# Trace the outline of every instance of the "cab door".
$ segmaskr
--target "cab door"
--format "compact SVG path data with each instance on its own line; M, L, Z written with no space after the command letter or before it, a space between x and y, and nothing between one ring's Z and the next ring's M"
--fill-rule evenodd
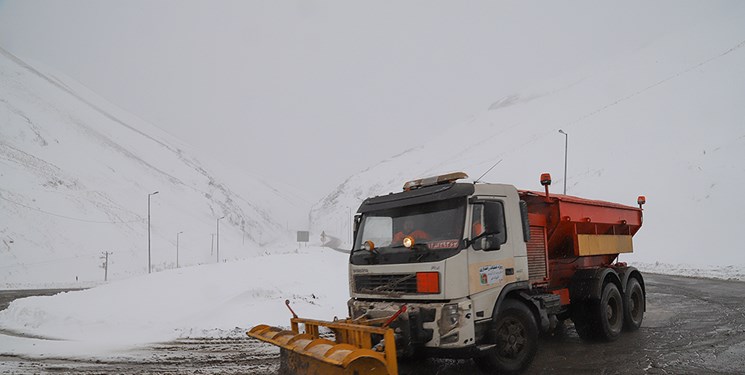
M468 241L470 245L468 252L468 277L469 293L473 302L477 320L491 318L491 313L499 294L506 285L517 281L515 270L515 242L522 239L510 234L511 221L507 219L511 213L505 196L493 196L477 196L469 199L469 217L467 223Z

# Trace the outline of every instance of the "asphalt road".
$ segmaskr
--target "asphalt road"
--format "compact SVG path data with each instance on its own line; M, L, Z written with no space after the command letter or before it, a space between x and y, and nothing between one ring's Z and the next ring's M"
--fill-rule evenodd
M745 374L745 283L741 282L678 277L647 274L647 310L641 330L631 333L624 333L618 341L611 343L588 343L580 340L569 321L562 335L542 338L536 359L525 374ZM72 373L89 374L109 373L128 374L275 374L279 366L277 348L250 338L183 340L139 349L110 360L88 361L62 358L38 360L15 357L0 357L0 373L21 374L31 373L52 374ZM471 360L453 360L428 359L401 363L401 374L417 375L432 374L479 374L478 370ZM0 291L0 304L5 298Z

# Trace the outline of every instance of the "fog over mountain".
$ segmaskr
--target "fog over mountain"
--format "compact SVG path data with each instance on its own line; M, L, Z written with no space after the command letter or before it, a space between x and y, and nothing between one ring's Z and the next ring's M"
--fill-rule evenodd
M514 184L517 188L539 190L538 176L544 171L553 174L552 192L561 192L566 179L567 194L634 205L638 195L646 195L645 224L637 236L634 255L622 255L621 260L719 265L744 264L743 245L732 240L745 216L738 194L745 176L745 5L725 2L709 7L689 2L674 10L674 21L652 17L674 3L657 3L624 46L603 46L604 60L584 49L589 60L578 66L551 46L566 73L532 84L509 81L515 91L497 96L467 120L447 126L423 127L448 101L444 96L425 104L425 91L451 92L455 78L468 72L453 60L435 69L425 63L430 49L445 58L452 55L433 39L420 51L415 37L379 57L394 64L401 59L420 73L407 88L419 114L403 113L410 103L394 95L393 70L379 70L373 77L341 67L372 68L378 34L364 27L365 43L352 44L355 33L335 41L339 28L322 22L325 14L343 15L349 8L328 7L319 13L290 13L323 30L326 54L313 55L322 76L299 68L288 75L260 75L282 57L284 66L303 67L301 57L315 53L312 42L293 44L294 30L271 44L256 34L249 34L282 54L263 54L260 68L244 68L252 94L273 105L245 107L243 86L192 90L197 95L217 95L213 105L199 113L197 138L212 131L235 141L218 146L231 152L216 152L215 139L199 144L178 139L160 125L149 123L115 106L72 79L38 63L0 51L0 241L0 282L20 284L46 281L101 280L102 254L108 251L110 279L147 272L148 194L159 191L151 197L151 253L154 270L176 267L177 233L180 266L217 261L217 219L226 216L220 222L220 258L237 259L274 251L273 242L294 240L295 230L307 227L309 202L317 201L310 215L311 241L317 242L322 231L350 248L351 216L364 198L400 190L406 180L455 171L467 171L472 181L494 167L481 181ZM517 71L493 70L479 58L480 48L489 49L489 61L526 59L526 55L509 53L541 48L541 29L526 35L515 34L515 21L501 33L520 49L501 49L468 39L480 26L447 42L449 47L472 41L456 60L480 62L476 69L492 84ZM348 106L333 99L349 87L349 76L371 81L380 91L347 94ZM174 108L181 120L192 114L175 94L162 103L152 94L154 108ZM289 101L285 91L263 95L265 87L276 87L275 77L296 90ZM394 118L418 123L398 132L378 126ZM231 73L236 65L208 70L197 64L185 70L201 80L200 72ZM329 175L342 183L321 197L308 193L330 182ZM295 184L279 183L280 178L263 178L247 171L270 170ZM448 10L439 8L426 27L442 33L438 21ZM568 132L568 177L564 179L564 135L557 130ZM563 11L563 23L588 17L583 12ZM623 35L622 22L610 24L602 35ZM350 176L338 170L340 159L361 171ZM336 125L318 131L320 124L329 124L341 108L345 114ZM475 76L467 75L471 86L482 94L487 91ZM249 60L256 54L251 44L242 47L240 56ZM407 146L394 156L386 138ZM315 153L333 155L334 163L317 162ZM311 91L320 95L325 106L309 100ZM353 45L359 56L337 46ZM287 13L281 8L266 10L277 16ZM403 15L394 25L411 25ZM234 105L242 109L238 114L226 110ZM357 165L370 157L380 162ZM183 129L195 130L195 123L185 123ZM374 113L381 118L371 119L362 113ZM266 138L248 136L266 132ZM253 73L263 78L252 82ZM180 86L186 81L172 77Z
M282 190L215 162L206 162L196 156L188 146L157 128L117 108L71 80L36 68L0 49L0 175L3 182L0 188L0 282L25 283L48 281L100 280L104 275L102 254L109 251L109 278L146 273L148 261L148 194L159 191L151 197L151 256L154 270L176 267L176 237L179 241L179 266L217 261L217 248L212 236L217 231L217 219L224 216L220 223L220 258L224 260L256 255L261 244L285 238L287 216L305 203L290 190Z
M646 46L649 41L742 8L738 0L655 0L541 2L474 0L467 3L432 0L356 2L341 0L294 0L280 1L118 0L104 2L92 0L0 0L0 46L23 59L32 59L65 73L107 100L225 162L234 161L244 170L299 186L315 198L323 196L350 175L402 151L429 142L449 127L486 108L493 102L579 67L589 68L603 59L621 58ZM732 24L732 34L743 29Z
M420 144L413 139L409 150L384 160L349 178L314 207L312 215L313 229L349 238L345 233L349 207L354 210L365 197L401 190L405 181L455 171L466 171L473 181L498 163L481 181L513 184L520 189L541 190L539 174L549 171L553 177L552 192L562 193L565 137L558 130L568 132L568 161L567 194L616 202L635 206L638 194L647 196L643 228L636 236L635 254L621 256L621 260L722 265L745 263L745 246L731 238L745 220L745 211L739 195L745 180L745 86L745 9L738 7L728 13L696 18L694 23L651 35L645 47L627 54L579 68L556 78L495 100L488 109L449 129L430 142Z

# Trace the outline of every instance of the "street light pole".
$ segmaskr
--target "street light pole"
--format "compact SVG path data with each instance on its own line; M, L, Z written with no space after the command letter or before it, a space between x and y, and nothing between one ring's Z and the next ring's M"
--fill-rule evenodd
M159 193L160 192L156 191L155 192L148 194L148 273L151 273L151 238L150 211L151 205L150 200L151 196Z
M217 224L216 239L217 237L216 245L217 263L219 263L219 224L220 220L225 218L225 216L222 217L217 219Z
M567 174L567 162L568 142L568 134L561 129L559 129L559 133L564 134L565 136L565 152L564 181L564 189L563 194L566 195Z
M177 233L176 250L176 265L178 269L179 267L179 235L184 232L182 231Z

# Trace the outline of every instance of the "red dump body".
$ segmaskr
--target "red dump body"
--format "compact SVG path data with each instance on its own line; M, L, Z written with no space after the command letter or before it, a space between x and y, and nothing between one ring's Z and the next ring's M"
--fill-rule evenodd
M633 251L631 238L642 226L642 209L609 202L585 199L566 195L552 194L547 198L545 193L526 191L519 191L520 198L527 203L531 235L528 245L529 272L531 281L535 286L544 286L549 290L556 290L568 287L570 279L577 269L601 267L610 265L622 253L629 253Z

